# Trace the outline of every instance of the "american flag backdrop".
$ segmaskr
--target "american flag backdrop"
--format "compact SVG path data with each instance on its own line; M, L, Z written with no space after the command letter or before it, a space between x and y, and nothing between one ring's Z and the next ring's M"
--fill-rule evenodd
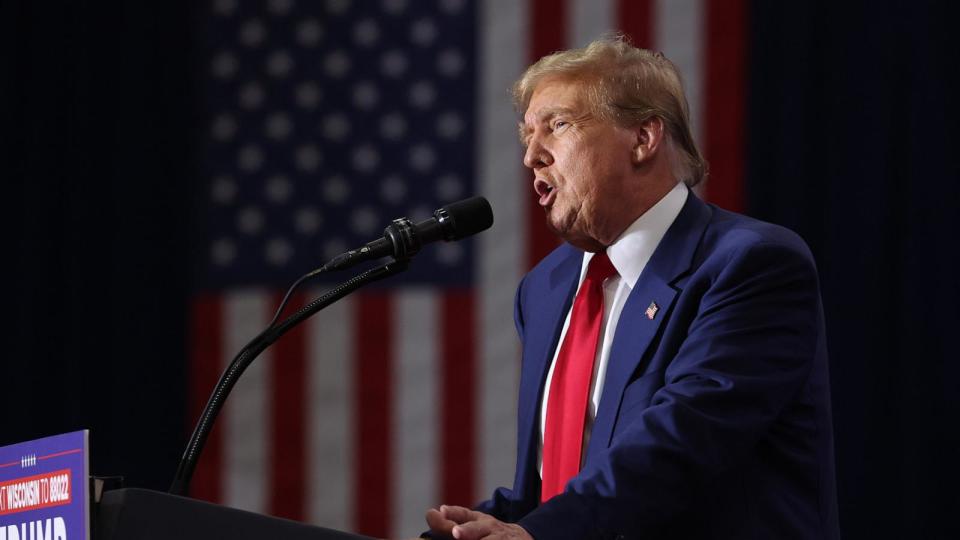
M376 238L393 217L424 218L440 205L478 193L489 198L495 214L495 227L472 240L426 247L403 278L365 289L315 316L263 354L234 388L193 479L192 495L224 504L374 536L411 537L422 531L424 509L442 503L471 505L512 481L515 453L515 407L520 351L512 321L513 291L522 273L554 246L535 201L530 175L523 170L508 87L531 61L557 49L583 45L610 30L624 31L638 45L663 51L684 74L696 135L712 167L703 195L726 208L741 209L745 50L743 1L677 0L314 0L214 0L204 7L198 23L203 53L198 79L207 115L202 152L204 243L191 321L191 422L195 420L223 367L269 320L289 282L331 256ZM332 282L313 284L293 300L302 305Z

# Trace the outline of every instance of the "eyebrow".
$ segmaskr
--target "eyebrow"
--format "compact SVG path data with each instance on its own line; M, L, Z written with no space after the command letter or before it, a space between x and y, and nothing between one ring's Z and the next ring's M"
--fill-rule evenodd
M537 116L537 122L544 122L556 116L563 114L568 114L572 115L575 111L571 108L567 107L549 107L541 110Z

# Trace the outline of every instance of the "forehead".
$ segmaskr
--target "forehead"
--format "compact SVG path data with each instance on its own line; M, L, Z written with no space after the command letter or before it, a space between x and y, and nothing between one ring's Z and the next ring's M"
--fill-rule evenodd
M547 79L537 84L532 94L524 115L524 123L534 123L561 111L583 112L587 107L584 84L580 82L560 79Z

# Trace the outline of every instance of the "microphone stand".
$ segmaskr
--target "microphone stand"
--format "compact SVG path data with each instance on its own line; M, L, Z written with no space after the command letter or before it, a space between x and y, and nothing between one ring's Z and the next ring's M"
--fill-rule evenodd
M266 349L292 328L316 313L369 283L381 280L403 272L408 268L409 258L401 258L367 270L342 283L302 308L278 324L267 328L242 349L222 374L204 409L181 459L169 492L175 495L185 496L200 454L204 446L215 421L227 397L240 377L250 364Z

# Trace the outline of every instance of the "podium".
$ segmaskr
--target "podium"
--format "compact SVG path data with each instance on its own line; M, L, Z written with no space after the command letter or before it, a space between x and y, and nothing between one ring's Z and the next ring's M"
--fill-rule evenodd
M93 534L94 540L166 540L175 538L181 540L233 540L279 538L290 540L372 540L368 537L307 525L289 520L271 517L192 499L144 489L128 488L104 492L95 512Z

